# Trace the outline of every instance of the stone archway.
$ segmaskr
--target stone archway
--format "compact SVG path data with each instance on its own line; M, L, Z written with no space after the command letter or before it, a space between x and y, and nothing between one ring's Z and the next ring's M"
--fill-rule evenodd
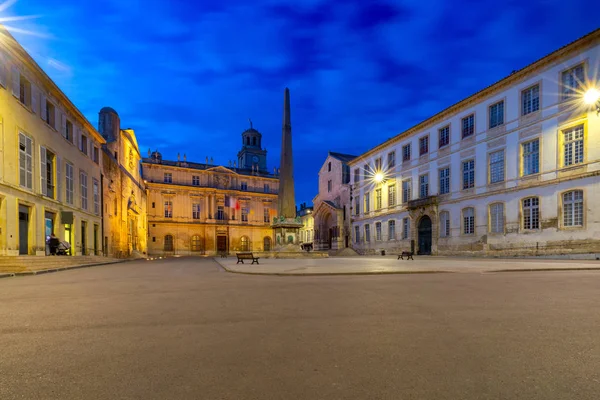
M432 249L432 222L431 218L427 215L423 215L418 221L417 230L417 254L422 255L431 255Z

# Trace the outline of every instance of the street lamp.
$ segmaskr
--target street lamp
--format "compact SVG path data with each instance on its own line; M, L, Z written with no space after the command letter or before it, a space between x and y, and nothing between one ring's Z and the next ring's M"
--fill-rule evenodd
M379 172L377 173L376 173L374 178L377 183L381 183L384 179L384 177L383 173Z
M596 109L598 115L600 115L600 92L598 89L594 88L589 88L585 93L583 99L585 104L590 105L595 105Z

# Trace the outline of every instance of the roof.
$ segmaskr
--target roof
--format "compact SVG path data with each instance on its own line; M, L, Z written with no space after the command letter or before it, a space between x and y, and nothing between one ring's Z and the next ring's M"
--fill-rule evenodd
M340 153L328 151L329 155L343 162L349 162L354 159L358 157L357 156Z
M155 160L151 158L142 158L142 163L175 167L192 169L203 170L209 170L214 169L220 167L224 169L228 170L240 175L254 176L259 177L266 178L277 179L277 177L271 173L261 172L256 173L249 169L245 169L222 166L202 163L198 163L187 161L172 161L163 159L159 162L155 162Z
M333 202L329 200L326 200L323 202L335 209L339 209L341 207L336 206Z
M384 148L390 144L395 142L408 135L415 133L432 125L452 114L461 110L472 103L482 98L490 96L496 91L515 82L529 78L529 74L550 63L567 56L579 47L591 44L600 39L600 28L599 28L565 45L530 64L518 70L514 71L509 75L450 106L427 119L385 141L361 154L360 158L365 157Z
M103 107L100 111L100 113L105 113L103 112L109 113L107 112L113 113L117 115L119 114L112 108L110 107Z

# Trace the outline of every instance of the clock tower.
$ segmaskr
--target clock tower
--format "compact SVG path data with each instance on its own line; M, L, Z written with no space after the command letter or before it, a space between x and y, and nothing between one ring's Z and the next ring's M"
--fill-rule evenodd
M266 155L267 151L261 147L262 136L260 132L253 128L251 120L250 123L250 128L246 130L242 133L242 148L238 153L238 168L245 169L251 169L257 165L260 172L267 173Z

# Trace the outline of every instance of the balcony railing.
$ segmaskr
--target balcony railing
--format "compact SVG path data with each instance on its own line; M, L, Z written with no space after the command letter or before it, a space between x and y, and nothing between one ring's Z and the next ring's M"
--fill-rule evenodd
M424 207L432 204L436 204L439 197L435 196L430 196L426 197L412 200L407 201L407 208L411 209L413 208Z

